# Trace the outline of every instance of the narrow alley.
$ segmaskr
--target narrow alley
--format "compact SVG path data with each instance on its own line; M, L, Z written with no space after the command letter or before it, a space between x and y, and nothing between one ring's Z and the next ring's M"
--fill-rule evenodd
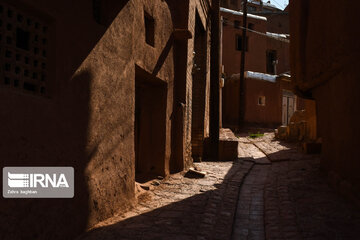
M106 240L115 239L246 239L295 239L317 240L344 239L356 239L360 234L360 211L328 186L326 177L319 169L319 155L310 155L302 153L297 145L275 140L272 132L266 132L264 136L253 139L244 134L240 134L239 157L235 162L208 162L194 163L196 169L207 174L203 177L189 172L172 175L167 179L148 181L149 190L142 190L138 198L138 204L133 210L109 219L96 225L92 230L78 238L79 240L102 239Z
M359 159L360 113L359 45L360 28L354 27L360 20L360 1L311 0L13 0L0 0L0 160L2 187L0 202L0 240L360 240L360 163Z

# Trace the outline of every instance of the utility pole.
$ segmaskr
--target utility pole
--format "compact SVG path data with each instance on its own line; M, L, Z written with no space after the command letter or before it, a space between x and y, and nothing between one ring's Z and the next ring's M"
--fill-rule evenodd
M247 25L247 0L243 0L243 20L242 39L241 60L240 70L239 89L239 95L240 93L239 100L240 101L239 108L239 127L242 127L244 123L245 113L246 104L245 81L245 56L247 45L246 31Z
M211 60L210 93L210 152L212 160L218 160L219 154L219 92L220 70L220 22L220 0L213 0L212 3L211 26Z
M220 72L219 87L219 129L223 128L222 127L222 100L222 89L224 86L224 82L223 73L224 71L222 61L223 57L223 23L224 21L223 16L220 16L220 41L219 45L220 50L219 59Z

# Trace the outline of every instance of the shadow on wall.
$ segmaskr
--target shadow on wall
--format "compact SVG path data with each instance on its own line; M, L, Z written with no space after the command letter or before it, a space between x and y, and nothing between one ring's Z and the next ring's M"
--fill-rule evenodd
M84 171L91 157L86 154L84 149L87 139L87 134L89 111L89 104L91 74L87 72L82 72L73 78L69 87L71 89L62 110L62 117L58 120L63 122L63 129L52 129L54 134L52 141L47 144L57 144L54 150L52 159L45 159L40 157L33 151L25 151L26 159L14 159L8 158L3 160L1 165L6 166L73 166L75 170L75 197L71 199L1 199L0 210L0 238L13 240L18 239L70 239L86 229L88 218L88 190L84 175ZM22 144L24 148L30 147L41 148L48 148L45 137L41 134L33 135L30 138L26 137L21 137ZM25 133L13 132L14 138ZM55 128L61 126L53 123L48 124Z
M90 110L91 83L94 77L91 72L87 70L74 73L79 66L87 57L116 16L129 0L117 1L116 8L112 3L116 1L105 0L104 5L107 10L111 9L111 14L107 15L102 32L95 33L86 28L82 33L84 37L78 40L87 39L83 48L76 51L69 49L56 57L66 59L67 54L75 55L71 58L71 71L59 73L59 79L61 88L58 95L52 99L37 99L31 96L16 95L11 92L4 92L0 97L8 101L9 106L1 108L0 117L4 121L0 128L1 135L0 144L0 166L73 166L75 170L75 195L73 199L0 199L0 239L8 240L27 239L72 239L86 230L89 220L89 197L88 180L84 172L96 151L88 153L86 149L88 142ZM59 41L68 36L58 36ZM62 69L63 65L55 67ZM74 46L79 43L75 42Z

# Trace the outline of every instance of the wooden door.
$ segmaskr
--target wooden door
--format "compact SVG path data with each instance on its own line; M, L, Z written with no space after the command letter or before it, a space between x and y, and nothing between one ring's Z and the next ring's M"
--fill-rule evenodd
M283 125L287 125L290 123L290 119L295 111L296 109L296 101L295 96L292 92L283 90L282 103L282 123Z

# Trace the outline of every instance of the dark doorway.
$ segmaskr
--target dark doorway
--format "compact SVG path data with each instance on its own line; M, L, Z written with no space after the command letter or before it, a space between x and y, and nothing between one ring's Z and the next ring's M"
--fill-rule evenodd
M192 156L195 162L196 161L200 160L203 154L203 144L205 132L205 127L204 123L205 119L206 77L207 49L207 40L206 33L199 16L196 12L195 34L194 45L194 49L192 79L193 79L192 86L192 123L191 134Z
M161 80L154 77L140 68L136 67L135 88L135 170L135 175L136 181L142 183L152 179L159 175L164 175L165 171L165 159L166 137L166 103L167 95L166 84Z
M272 74L276 74L276 70L275 65L276 67L277 54L275 50L267 50L266 55L267 71L267 73Z

